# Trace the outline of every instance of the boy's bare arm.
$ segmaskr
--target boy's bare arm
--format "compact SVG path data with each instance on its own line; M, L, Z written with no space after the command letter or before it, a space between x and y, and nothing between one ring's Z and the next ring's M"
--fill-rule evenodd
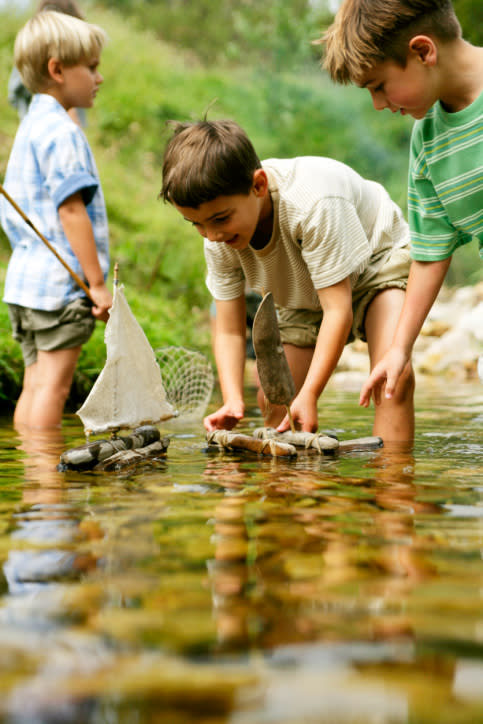
M215 341L214 346L218 373L224 405L218 410L204 419L204 426L209 431L217 429L232 429L244 415L243 387L246 346L246 307L244 295L234 300L216 302Z
M96 305L93 309L93 315L105 322L108 318L108 310L112 305L112 296L105 283L103 273L99 261L91 222L81 193L79 192L67 198L58 208L59 217L65 234L73 251L80 263L89 286L90 291Z
M349 277L338 283L317 291L323 312L323 317L311 363L304 382L301 388L290 407L294 421L303 431L312 432L317 429L317 402L336 366L343 350L351 329L353 319L352 306L352 292ZM287 416L277 429L282 430L288 429L289 423Z
M451 261L451 257L442 261L428 262L412 261L404 303L391 347L380 361L374 368L361 390L359 404L368 408L372 394L376 404L380 404L382 389L385 383L385 397L389 399L393 396L399 378L411 356L414 344L443 283Z

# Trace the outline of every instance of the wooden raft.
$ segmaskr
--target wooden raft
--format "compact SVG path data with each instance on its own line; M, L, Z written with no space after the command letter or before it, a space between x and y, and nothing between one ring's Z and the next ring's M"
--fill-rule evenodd
M146 425L135 429L130 435L98 440L67 450L60 457L60 463L56 468L60 471L75 470L79 471L88 470L102 471L117 470L136 465L146 460L165 455L167 449L169 445L169 438L161 438L159 430L153 426Z
M244 450L261 455L270 455L274 457L297 457L299 451L327 455L331 455L352 452L361 452L379 449L384 445L381 437L371 436L340 441L335 437L321 433L312 433L287 431L282 433L277 432L274 428L258 428L254 430L253 435L249 435L223 430L214 431L207 434L207 440L209 448L228 451L239 451Z

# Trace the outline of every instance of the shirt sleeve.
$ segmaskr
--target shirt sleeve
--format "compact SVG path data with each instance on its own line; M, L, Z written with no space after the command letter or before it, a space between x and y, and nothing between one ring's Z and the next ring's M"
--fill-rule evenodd
M408 217L410 229L411 245L411 258L420 261L436 261L443 260L451 256L458 247L471 241L471 236L463 231L457 229L452 225L433 183L424 155L424 146L418 133L417 124L413 130L411 144L408 183Z
M91 201L99 185L91 161L83 131L73 123L64 125L61 133L47 139L45 144L40 144L38 153L40 166L44 169L45 185L56 207L57 207L70 196L80 191L82 192L86 205Z
M222 248L224 245L204 239L204 251L207 268L206 285L210 293L214 299L226 301L238 298L245 293L245 276L238 255L231 250Z

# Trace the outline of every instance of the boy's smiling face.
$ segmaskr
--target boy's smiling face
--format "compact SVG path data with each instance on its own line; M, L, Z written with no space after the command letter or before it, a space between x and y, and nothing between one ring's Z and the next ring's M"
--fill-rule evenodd
M220 196L210 201L204 202L198 208L184 207L173 204L180 214L197 229L201 236L213 242L224 243L234 249L240 251L247 248L252 240L263 231L270 239L271 231L271 203L266 175L262 169L258 169L254 175L254 185L248 194L239 194Z

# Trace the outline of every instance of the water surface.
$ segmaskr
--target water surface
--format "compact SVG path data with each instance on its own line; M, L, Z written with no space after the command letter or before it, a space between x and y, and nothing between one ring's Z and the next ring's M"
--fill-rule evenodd
M3 722L37 724L54 722L105 723L302 724L375 724L483 722L483 448L480 432L483 420L483 386L472 382L457 386L433 382L420 385L417 400L417 439L412 452L390 449L331 457L300 454L295 462L240 454L207 452L201 424L167 426L161 431L171 437L167 456L141 468L115 473L56 472L61 451L85 442L78 417L67 417L59 438L20 438L5 418L0 430L0 718ZM321 398L320 425L344 439L370 435L372 414L355 406L357 395L332 389ZM253 408L242 430L261 425Z

